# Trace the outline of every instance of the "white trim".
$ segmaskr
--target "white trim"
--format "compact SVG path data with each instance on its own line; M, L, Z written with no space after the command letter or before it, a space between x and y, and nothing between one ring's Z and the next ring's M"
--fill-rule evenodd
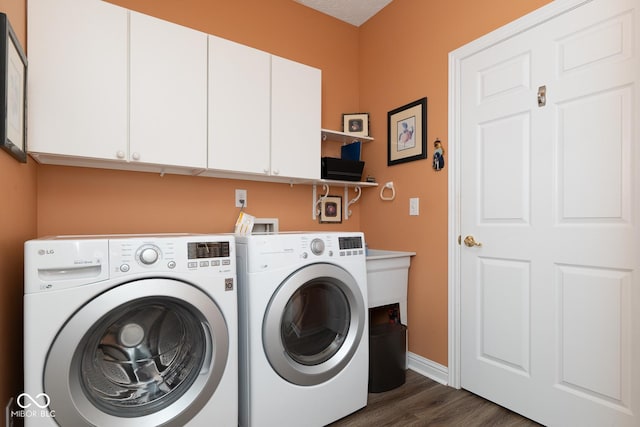
M408 352L408 368L424 376L444 385L448 385L448 369L447 367L425 358L414 353Z
M449 242L448 259L448 378L447 383L452 387L461 388L460 359L461 346L460 321L460 247L457 243L458 236L462 234L460 219L460 176L461 166L458 152L460 132L459 94L461 65L463 60L481 51L577 7L594 0L556 0L449 53L448 128L449 143L447 148L449 160L448 177L448 210L449 214L448 225Z
M448 223L449 233L448 260L448 383L451 387L461 388L460 375L460 298L459 293L460 287L459 283L460 247L457 241L460 233L460 212L459 183L460 159L457 153L459 133L458 129L459 123L459 105L457 91L459 87L460 62L459 51L465 47L449 53L449 93L448 130L449 142L447 150L449 159L448 178Z

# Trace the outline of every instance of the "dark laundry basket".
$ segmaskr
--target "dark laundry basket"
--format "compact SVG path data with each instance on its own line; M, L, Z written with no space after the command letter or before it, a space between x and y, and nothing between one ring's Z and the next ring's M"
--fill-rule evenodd
M400 386L405 383L406 375L405 367L406 361L406 333L407 327L399 323L385 323L370 326L369 349L369 383L368 390L372 393L384 392Z

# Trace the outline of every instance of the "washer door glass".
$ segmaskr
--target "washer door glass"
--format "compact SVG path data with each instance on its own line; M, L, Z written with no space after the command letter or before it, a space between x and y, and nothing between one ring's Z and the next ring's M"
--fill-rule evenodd
M79 309L60 330L48 354L45 368L44 387L60 425L85 425L130 427L144 425L183 426L209 402L220 382L226 367L229 350L229 332L224 316L216 303L205 293L193 285L173 279L149 278L119 285L97 296Z
M81 359L80 368L82 372L81 384L89 400L96 406L110 414L125 417L135 417L160 410L170 405L187 391L199 374L206 356L205 333L197 316L173 299L152 297L125 304L104 317L94 325L77 350Z
M292 383L305 386L319 384L333 378L348 364L360 345L366 322L366 309L363 296L359 285L350 273L334 264L318 263L303 267L292 274L281 284L271 299L266 311L263 324L263 343L268 360L275 371L286 380Z

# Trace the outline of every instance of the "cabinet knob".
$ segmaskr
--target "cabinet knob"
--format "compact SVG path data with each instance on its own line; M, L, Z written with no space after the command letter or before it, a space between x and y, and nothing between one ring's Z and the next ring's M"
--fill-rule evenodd
M138 152L134 152L132 155L132 159L138 161L136 160L140 160L140 154Z
M118 159L123 159L125 158L125 154L124 151L120 150L118 151L117 151L116 155Z

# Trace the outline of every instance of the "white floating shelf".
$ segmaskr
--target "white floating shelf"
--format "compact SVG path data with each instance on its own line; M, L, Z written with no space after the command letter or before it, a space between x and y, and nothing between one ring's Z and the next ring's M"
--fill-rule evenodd
M326 179L321 179L319 180L314 180L313 184L320 184L318 185L326 184L332 186L357 187L377 187L379 183L375 182L371 182L351 181L336 180Z
M341 142L344 144L348 144L352 143L356 141L367 142L375 140L371 137L360 136L338 131L323 129L321 130L322 141L334 141Z

